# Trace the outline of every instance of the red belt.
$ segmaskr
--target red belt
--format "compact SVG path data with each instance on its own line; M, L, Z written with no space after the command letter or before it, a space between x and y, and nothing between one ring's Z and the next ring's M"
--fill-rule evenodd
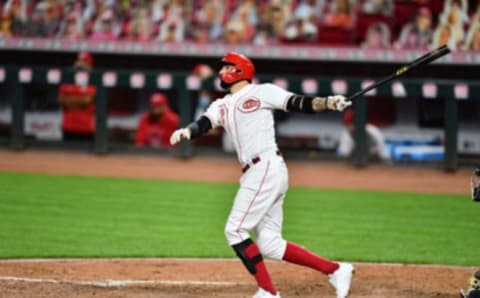
M256 156L251 159L251 164L249 164L245 165L242 169L242 173L244 173L250 169L250 167L260 162L261 160L260 156ZM281 152L278 150L275 151L276 155L281 156L282 156Z

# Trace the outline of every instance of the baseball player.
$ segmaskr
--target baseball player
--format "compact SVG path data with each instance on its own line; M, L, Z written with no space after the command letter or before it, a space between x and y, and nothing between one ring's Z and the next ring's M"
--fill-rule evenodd
M168 105L168 97L163 93L153 93L150 98L150 108L148 112L144 113L140 119L135 138L135 145L139 147L147 146L156 147L170 147L171 145L169 141L171 135L179 126L180 121L178 115L172 111Z
M58 95L59 93L58 100L60 105L63 109L63 119L62 123L63 139L69 141L92 141L94 137L95 127L95 101L96 89L94 85L81 86L76 84L64 83L60 85ZM73 67L77 71L90 71L93 67L93 58L90 53L80 52L78 55Z
M236 195L225 229L226 238L249 272L254 276L259 288L253 298L280 297L272 282L263 260L263 256L278 260L283 260L315 269L327 275L336 292L338 298L347 297L349 290L354 266L347 263L337 263L321 257L297 244L284 240L282 236L283 203L288 187L288 175L286 165L277 147L275 137L272 110L277 109L313 113L328 110L342 111L352 104L344 96L314 97L294 94L272 84L251 84L256 69L250 59L238 53L230 52L223 57L219 74L222 88L229 92L226 96L213 102L202 117L185 127L177 130L172 134L170 141L174 145L183 140L195 139L215 127L223 127L233 141L243 173L240 179L240 187ZM257 244L250 237L250 232L254 232Z

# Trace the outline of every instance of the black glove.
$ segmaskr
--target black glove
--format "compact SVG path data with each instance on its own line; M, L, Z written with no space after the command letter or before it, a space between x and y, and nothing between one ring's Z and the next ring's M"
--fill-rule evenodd
M471 178L472 198L473 202L474 201L480 202L480 166L475 169Z

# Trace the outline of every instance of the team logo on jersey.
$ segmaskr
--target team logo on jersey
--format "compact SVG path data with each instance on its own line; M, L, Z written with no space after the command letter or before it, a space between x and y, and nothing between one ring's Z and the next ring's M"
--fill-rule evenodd
M253 112L259 109L260 107L260 100L256 98L250 98L246 100L237 108L242 112L247 113Z

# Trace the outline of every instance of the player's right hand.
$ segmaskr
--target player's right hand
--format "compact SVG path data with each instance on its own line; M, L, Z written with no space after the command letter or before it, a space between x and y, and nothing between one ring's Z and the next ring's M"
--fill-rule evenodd
M175 131L174 131L170 138L170 141L171 145L174 145L178 143L182 140L190 140L191 136L191 132L190 129L186 128L182 128Z
M329 96L328 99L328 104L327 108L331 110L342 112L343 111L347 108L352 105L352 102L346 99L346 97L342 95L336 95L332 96Z

